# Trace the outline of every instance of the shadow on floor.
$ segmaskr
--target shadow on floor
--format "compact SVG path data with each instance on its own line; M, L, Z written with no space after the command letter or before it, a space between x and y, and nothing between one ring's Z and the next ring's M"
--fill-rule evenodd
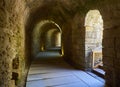
M73 67L66 63L62 57L48 57L50 56L42 57L42 56L39 58L37 58L32 62L28 75L26 87L104 87L105 82L104 79L101 78L94 74L90 72L86 72L81 70L77 70L73 68Z

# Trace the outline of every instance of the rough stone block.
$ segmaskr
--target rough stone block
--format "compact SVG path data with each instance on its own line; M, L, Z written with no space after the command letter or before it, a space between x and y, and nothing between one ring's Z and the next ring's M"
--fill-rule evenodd
M103 48L103 53L104 57L115 57L115 52L114 48Z
M111 39L103 39L103 47L108 48L114 48L114 39L113 38Z
M103 37L104 39L108 38L112 38L119 37L120 30L117 28L119 27L114 25L109 28L104 30Z
M114 60L115 64L114 62L115 66L116 67L120 67L120 51L117 51L116 54L116 58Z
M114 80L115 74L112 68L110 68L106 67L105 70L106 74L105 75L106 83L108 86L109 87L114 87Z
M113 58L109 57L103 57L103 64L110 67L113 67Z
M18 58L14 58L12 64L13 69L18 69L19 67L19 58L17 57Z
M15 87L15 80L11 80L11 87Z
M115 49L120 51L120 38L116 38L116 40L115 44L116 42L115 47L116 45Z
M120 68L117 68L115 71L115 80L114 78L115 83L115 87L119 87L120 85Z

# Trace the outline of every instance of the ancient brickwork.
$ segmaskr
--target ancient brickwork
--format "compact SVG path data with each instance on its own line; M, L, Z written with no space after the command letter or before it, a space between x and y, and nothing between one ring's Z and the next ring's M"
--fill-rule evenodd
M103 15L104 23L104 30L105 28L103 35L103 57L104 69L106 73L105 76L106 83L108 86L109 87L119 87L119 83L120 79L119 77L120 75L118 74L120 71L119 66L120 68L119 61L120 60L119 56L120 52L119 54L120 36L120 25L119 27L120 19L119 21L120 17L120 12L119 7L120 9L120 4L117 3L120 3L116 1L118 0L115 1L117 2L115 2L111 0L106 7L106 11L105 9L104 14L105 14L107 15Z

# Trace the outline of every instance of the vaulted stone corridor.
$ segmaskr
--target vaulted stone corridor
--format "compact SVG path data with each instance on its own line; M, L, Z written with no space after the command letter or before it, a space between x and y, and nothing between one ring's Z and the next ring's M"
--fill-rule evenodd
M57 87L55 86L62 87L120 87L119 82L120 84L120 1L118 0L58 0L0 0L0 87ZM34 72L41 73L45 71L50 71L48 72L54 71L58 73L47 73L50 75L41 75L34 78L38 81L36 86L30 83L31 81L31 75L30 77L31 69L33 73ZM57 79L52 79L46 80L47 78L51 78L51 76L56 78L56 76L61 78ZM59 70L63 70L63 72L59 72ZM90 80L90 78L93 79L95 80ZM55 81L57 83L52 83ZM67 78L65 79L61 77ZM89 77L89 79L85 78Z

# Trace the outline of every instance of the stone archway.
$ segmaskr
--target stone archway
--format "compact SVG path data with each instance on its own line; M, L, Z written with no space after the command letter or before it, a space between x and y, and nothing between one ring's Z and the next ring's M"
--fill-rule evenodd
M33 28L32 41L33 39L32 44L32 51L33 49L32 53L35 58L36 56L39 52L45 51L45 49L49 49L47 47L51 46L51 38L54 31L55 30L56 32L56 30L60 32L62 36L62 32L61 29L58 24L57 24L54 22L50 20L44 20L42 21L37 24L36 25L34 29ZM54 29L53 30L53 31L50 30ZM48 38L49 35L50 38ZM50 43L47 43L48 42Z
M61 48L61 31L60 33L59 29L51 29L49 30L44 34L45 38L45 46L47 47L44 47L48 50L50 50L54 49L54 50L58 48Z
M90 10L87 14L85 20L85 30L86 28L85 32L86 30L85 35L85 56L87 63L86 65L88 69L93 69L103 65L102 58L102 46L103 30L103 20L101 15L99 11L100 10Z

